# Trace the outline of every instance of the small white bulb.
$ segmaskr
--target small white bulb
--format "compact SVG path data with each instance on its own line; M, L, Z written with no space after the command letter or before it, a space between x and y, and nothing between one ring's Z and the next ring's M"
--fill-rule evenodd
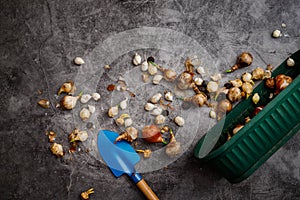
M126 133L128 133L132 140L133 140L137 139L138 135L138 130L136 128L132 127L127 127L126 129Z
M150 111L154 109L156 106L154 104L150 103L146 103L144 107L146 111Z
M101 97L99 93L94 93L93 92L92 97L95 101L98 101Z
M62 145L57 143L53 143L50 147L51 152L55 155L59 157L60 157L64 156L63 147Z
M157 104L161 98L162 96L162 94L160 93L159 93L155 94L155 95L151 97L150 101L154 104Z
M255 93L252 98L253 103L256 104L259 102L260 98L261 97L257 94L259 93Z
M118 126L120 126L124 125L125 121L124 123L124 119L119 117L119 119L118 117L115 121Z
M216 118L216 112L213 110L211 110L209 114L210 117L214 119Z
M108 112L108 116L112 118L117 115L118 115L118 106L114 106L110 108Z
M272 33L272 37L276 38L281 37L281 31L279 30L274 30Z
M161 109L163 108L158 107L154 109L153 109L151 113L151 115L152 115L156 116L161 114L163 110Z
M127 97L126 99L120 102L120 107L122 110L126 109L127 105Z
M137 66L137 65L141 64L142 60L141 56L139 54L135 53L135 55L133 59L133 64Z
M62 100L61 104L64 108L69 110L73 109L76 105L76 103L79 98L79 96L75 96L77 97L66 95Z
M288 58L287 61L287 66L291 67L295 66L295 62L292 58Z
M147 71L148 70L148 66L149 66L147 61L143 61L145 62L142 62L141 69L143 71Z
M174 95L170 92L166 92L168 93L165 93L165 98L167 101L171 101L171 103L174 99L173 100Z
M81 65L85 63L85 61L80 57L75 57L74 62L76 65Z
M94 108L96 107L92 105L88 105L88 110L91 111L89 112L93 114L94 113L96 108Z
M155 75L156 74L158 70L157 71L157 67L150 63L148 67L148 73L151 75Z
M84 121L88 120L90 116L90 111L88 109L84 108L80 111L80 118Z
M197 86L201 86L203 82L203 79L199 77L196 77L194 80L194 81Z
M197 73L201 74L205 74L205 71L203 67L199 66L196 71L197 71Z
M210 81L209 83L208 81L207 88L208 92L216 92L218 89L218 84L216 82L212 81Z
M124 123L125 127L128 127L132 125L133 123L132 119L130 118L128 118L124 120Z
M221 80L222 76L220 73L216 73L218 74L213 74L215 75L211 76L211 78L213 81L217 81Z
M158 85L162 79L164 77L162 75L156 74L153 78L153 84Z
M80 101L80 102L84 104L88 102L92 97L92 96L88 94L85 94L81 96Z
M174 118L174 122L179 126L183 126L185 123L185 121L182 117L178 116Z
M155 123L158 124L164 124L165 122L166 117L162 115L158 115L157 117L156 115Z
M147 83L149 80L149 74L147 73L143 73L142 75L142 79L144 83Z

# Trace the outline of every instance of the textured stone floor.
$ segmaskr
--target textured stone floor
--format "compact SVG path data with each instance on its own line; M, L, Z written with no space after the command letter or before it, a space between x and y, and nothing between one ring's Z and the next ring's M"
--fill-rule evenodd
M135 72L130 62L134 52L153 56L166 66L174 66L178 71L186 56L198 56L211 74L225 69L234 63L237 55L243 51L250 51L254 56L254 62L250 69L270 63L276 66L292 53L300 49L300 1L290 0L263 1L259 0L236 1L190 0L185 1L127 0L118 1L68 0L61 1L49 0L0 0L0 127L0 199L45 199L80 199L79 194L92 186L96 190L90 199L144 199L143 195L125 175L116 179L100 160L95 144L95 129L88 143L80 145L81 151L58 159L50 153L46 131L52 130L58 133L57 142L62 143L67 151L68 145L67 136L74 127L84 128L85 124L78 119L78 109L68 113L54 107L60 98L55 95L62 82L73 79L78 86L78 91L92 92L97 91L101 93L103 99L95 104L99 111L94 117L96 128L114 128L113 121L103 114L113 102L110 100L113 94L106 91L107 84L117 80L117 76L127 74L132 80L132 88L135 92L142 90L141 94L148 95L153 91L143 92L143 88L135 87ZM184 153L177 160L159 165L155 171L145 170L144 177L160 199L239 199L243 200L258 199L300 199L300 133L295 135L249 178L239 184L231 184L211 169L201 167L195 162L192 152L197 142L215 122L208 117L209 109L202 108L196 113L200 117L188 122L192 124ZM39 107L36 102L42 98L49 98L52 107L46 110ZM86 65L79 67L71 62L76 55L85 58ZM275 39L271 37L271 32L276 29L282 30L282 37ZM223 80L238 77L246 68L233 74L226 75ZM113 68L109 74L101 67L105 64L110 64ZM138 111L131 111L137 115L135 122L139 119ZM286 23L286 28L281 27L282 23Z

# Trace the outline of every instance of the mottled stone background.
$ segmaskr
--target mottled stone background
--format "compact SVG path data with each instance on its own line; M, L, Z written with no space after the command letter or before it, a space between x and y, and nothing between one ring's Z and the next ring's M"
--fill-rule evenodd
M90 199L144 199L144 197L126 176L116 179L105 165L98 159L94 150L88 154L84 151L92 146L81 145L82 151L62 159L58 159L50 153L48 140L45 134L46 130L55 130L58 134L57 141L67 146L66 136L77 124L75 113L62 111L55 108L57 90L64 81L71 79L80 81L81 68L72 63L73 58L78 55L90 61L99 59L99 66L103 61L103 55L97 55L97 48L104 43L109 45L104 47L113 54L119 49L111 50L107 39L124 32L145 27L162 28L182 34L196 41L201 46L202 60L211 60L215 68L222 71L232 65L239 53L246 50L251 52L255 57L252 68L270 63L276 66L292 53L300 48L300 0L286 0L218 1L209 0L165 1L138 0L134 1L118 1L66 0L62 1L45 0L0 0L0 94L1 121L0 138L0 199L71 199L78 199L83 190L93 187L95 192ZM213 122L207 117L209 110L201 108L200 112L204 119L200 122L197 133L190 146L178 160L161 169L142 175L161 199L300 199L300 133L297 134L250 177L239 184L231 184L211 169L203 168L196 163L192 155L193 147ZM164 64L180 65L188 52L179 54L172 49L145 49L142 39L136 51L153 54ZM113 66L122 67L123 63L129 62L134 52L130 51L115 59L104 61ZM103 75L95 87L99 91L103 91L103 96L109 98L105 91L106 84L116 78L111 74L107 78ZM41 97L50 99L52 106L47 110L40 108L36 103ZM277 39L271 38L271 32L275 29L282 29L283 36ZM108 117L96 116L99 123L109 127ZM102 111L108 108L109 103L103 97L101 104ZM239 76L245 69L223 78L229 79ZM286 28L281 27L282 22L286 24ZM42 90L43 94L38 94L38 90ZM159 43L153 39L153 44Z

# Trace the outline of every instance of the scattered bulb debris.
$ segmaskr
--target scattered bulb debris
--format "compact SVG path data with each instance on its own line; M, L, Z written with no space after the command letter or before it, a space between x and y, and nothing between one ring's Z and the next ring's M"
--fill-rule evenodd
M54 142L56 138L56 134L57 135L54 131L47 131L46 134L48 136L49 140L50 143Z
M213 119L217 118L216 117L216 112L213 110L211 110L209 114L209 116Z
M120 135L116 138L115 143L122 140L125 140L129 142L132 142L137 139L138 135L138 130L136 128L132 127L127 127L125 132Z
M82 200L88 200L89 199L89 195L94 193L94 188L91 188L86 191L82 192L80 196Z
M151 77L153 84L157 85L164 81L177 81L176 86L181 90L191 90L195 92L195 95L190 97L180 97L176 96L175 101L182 100L182 107L186 104L190 107L192 102L199 107L206 105L212 108L209 113L209 116L214 119L220 120L224 115L232 110L232 104L238 101L242 98L247 98L252 95L254 82L253 80L265 80L266 87L276 90L270 98L277 94L289 85L292 81L291 77L281 74L272 79L272 68L265 70L259 67L250 72L245 72L240 79L231 80L219 89L220 81L223 76L219 73L210 76L204 77L206 72L202 66L192 59L187 58L185 62L185 71L178 76L175 70L165 68L155 63L155 59L151 56L142 62L142 57L136 52L131 62L136 66L141 65L142 77L144 82L148 82ZM162 93L157 93L151 97L149 101L144 105L144 109L152 115L152 125L146 126L142 129L142 136L144 141L151 143L160 143L167 144L166 149L166 154L171 157L178 155L182 151L180 142L176 141L175 136L172 130L166 123L170 121L180 127L184 126L185 122L184 118L180 116L175 116L181 113L172 114L174 103L174 94L170 91L164 91L164 99ZM118 117L119 111L124 112L128 105L128 97L118 105L110 107L108 111L108 116L112 118L116 117L113 121L121 128L126 128L125 132L119 135L115 142L123 140L132 142L138 138L138 129L133 127L133 120L127 113L123 113ZM76 90L75 84L71 81L67 81L61 86L56 96L62 93L68 94L61 99L61 106L69 111L74 108L78 99L83 104L88 103L92 97L96 102L101 98L100 94L96 93L73 96ZM241 68L250 66L253 61L253 56L248 52L243 52L238 57L236 63L227 72L232 72ZM75 151L77 142L82 142L88 139L88 132L75 129L69 134L69 141L72 146L69 152ZM54 142L56 138L56 132L50 131L46 133L51 143L50 149L53 154L59 157L64 156L63 145ZM132 97L136 96L127 87L126 79L120 76L116 85L112 84L107 87L108 92L114 90L121 92L128 91ZM79 115L83 121L87 121L97 108L93 105L87 105L87 107L82 108ZM46 99L42 99L37 103L44 108L49 108L51 103ZM144 158L149 158L152 152L149 148L145 150L135 150L139 153L143 153ZM93 188L81 193L81 199L89 199L88 195L94 193ZM231 137L245 126L239 123L233 130L228 137ZM73 62L79 66L85 63L82 58L76 57ZM291 58L286 59L287 66L291 67L295 65L295 61ZM257 92L252 97L253 103L258 104L260 98ZM271 35L275 38L283 36L279 30L275 30ZM89 122L85 125L88 130L96 127L93 123ZM170 134L169 144L164 140L165 134L169 132ZM110 69L110 65L105 65L103 69ZM203 80L210 77L211 81ZM245 123L249 122L250 116L247 121L245 118ZM281 27L287 27L283 23Z
M176 141L175 137L172 131L172 128L170 131L170 141L168 145L167 144L166 149L165 151L168 156L173 157L174 157L182 152L181 143Z
M96 128L94 124L92 122L89 122L86 124L86 128L90 130L94 129L95 128Z
M143 153L144 158L149 158L151 156L152 152L150 149L145 149L147 150L136 150L137 153Z

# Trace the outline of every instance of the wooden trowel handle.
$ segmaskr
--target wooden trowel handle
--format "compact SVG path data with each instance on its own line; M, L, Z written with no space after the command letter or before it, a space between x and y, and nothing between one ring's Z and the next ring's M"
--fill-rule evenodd
M149 186L145 181L143 178L142 180L141 180L136 184L137 186L143 193L147 198L147 199L152 200L159 200L159 199Z

